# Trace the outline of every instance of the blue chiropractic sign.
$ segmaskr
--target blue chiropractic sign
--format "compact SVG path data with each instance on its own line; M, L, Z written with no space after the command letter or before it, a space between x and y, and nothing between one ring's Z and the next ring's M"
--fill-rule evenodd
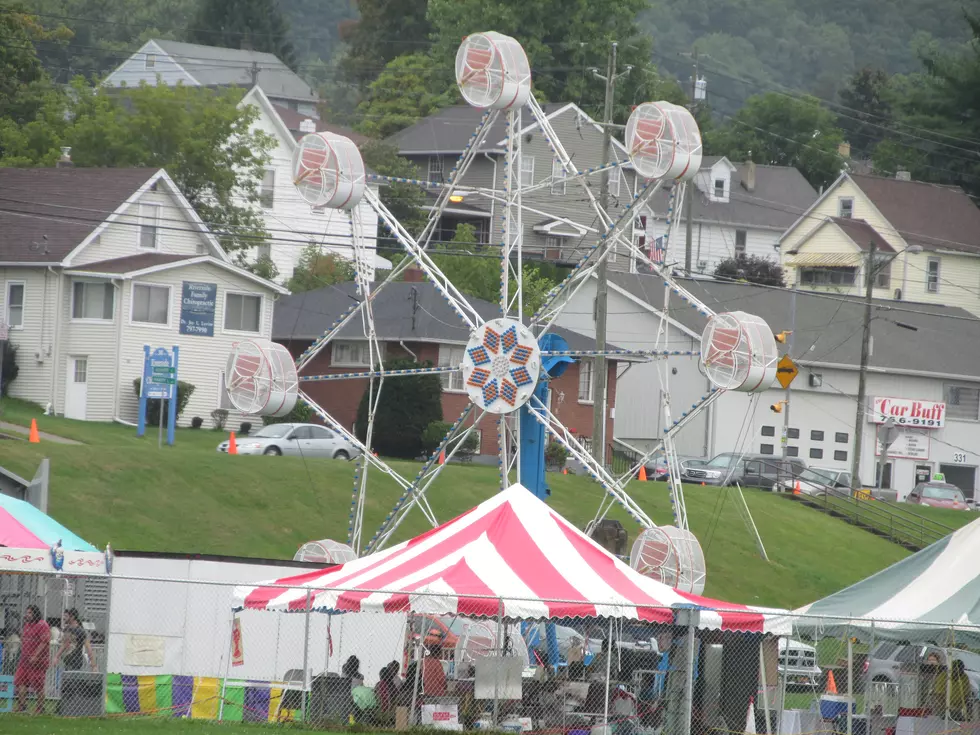
M182 286L182 292L179 333L188 335L213 337L216 305L217 285L213 283L193 282L183 281Z

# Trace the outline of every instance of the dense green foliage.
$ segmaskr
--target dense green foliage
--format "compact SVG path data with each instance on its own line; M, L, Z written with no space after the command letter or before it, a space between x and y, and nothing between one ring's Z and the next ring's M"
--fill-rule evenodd
M720 262L714 272L714 276L720 279L764 285L782 287L784 283L782 267L773 260L752 255L752 256L740 256L726 259Z
M250 49L274 54L289 67L295 69L297 64L295 50L289 38L288 25L276 0L200 0L196 14L191 20L187 35L190 41L204 45L241 49Z
M408 459L415 459L425 452L425 430L434 422L440 422L443 418L441 402L441 382L439 376L434 374L399 375L385 380L381 388L382 393L375 415L371 449L384 456ZM355 432L359 439L365 442L369 407L369 392L366 386L358 408L355 425ZM431 367L430 363L420 364L410 359L398 358L385 361L385 368L391 370Z
M354 270L350 261L333 253L323 252L320 246L316 244L311 244L304 249L292 276L285 285L293 293L299 293L338 283L352 280L354 276Z
M176 387L176 417L178 421L182 415L192 395L196 390L196 386L188 382L178 380ZM146 412L146 426L159 426L161 419L160 411L164 401L160 399L147 399ZM142 378L136 378L133 382L134 392L138 399L141 394ZM169 403L162 418L162 425L165 427L169 425Z

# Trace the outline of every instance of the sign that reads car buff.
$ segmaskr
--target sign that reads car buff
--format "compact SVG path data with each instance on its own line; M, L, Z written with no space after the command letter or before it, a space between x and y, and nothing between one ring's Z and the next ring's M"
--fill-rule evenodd
M874 397L873 402L873 414L871 418L872 422L878 424L883 424L889 419L894 419L895 425L900 426L932 429L944 427L945 422L946 404L941 402L925 401L914 399L882 397Z

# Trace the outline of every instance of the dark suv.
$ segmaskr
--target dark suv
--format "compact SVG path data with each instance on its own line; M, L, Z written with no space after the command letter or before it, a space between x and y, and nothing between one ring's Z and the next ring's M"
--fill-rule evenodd
M739 485L743 487L755 487L770 490L779 482L793 482L806 468L806 463L798 458L778 458L771 455L749 454L740 457L737 453L724 453L718 455L703 466L689 467L685 470L683 480L690 482L711 485Z

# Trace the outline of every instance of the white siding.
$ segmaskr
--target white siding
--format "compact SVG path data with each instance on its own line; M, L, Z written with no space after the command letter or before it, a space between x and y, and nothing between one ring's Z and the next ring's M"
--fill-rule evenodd
M70 265L75 267L94 262L146 253L160 253L195 256L211 254L207 240L167 188L166 184L161 181L156 184L156 191L148 190L135 202L128 206L121 215L104 229L97 239L80 251L71 261ZM155 205L158 209L157 249L139 247L140 223L140 204Z
M746 255L752 255L778 262L779 258L778 243L781 231L760 228L738 227L707 222L694 222L692 234L692 268L699 273L712 274L720 262L735 256L736 230L740 229L746 232ZM667 263L684 263L686 242L684 229L682 225L673 231L668 242ZM661 213L654 213L660 215L648 226L654 233L653 238L662 236L666 230L666 222Z
M0 268L0 321L7 321L7 287L10 282L24 283L24 299L23 328L11 329L9 335L10 342L17 347L18 377L10 385L10 395L23 399L38 402L43 406L50 400L53 357L53 348L55 341L55 294L59 279L44 268L29 267L13 268Z
M155 86L159 82L167 86L176 86L177 82L189 86L199 86L198 82L185 70L154 43L150 40L139 51L124 62L105 79L104 84L113 87L135 87L144 82ZM147 54L153 57L152 67L147 70L145 61Z

